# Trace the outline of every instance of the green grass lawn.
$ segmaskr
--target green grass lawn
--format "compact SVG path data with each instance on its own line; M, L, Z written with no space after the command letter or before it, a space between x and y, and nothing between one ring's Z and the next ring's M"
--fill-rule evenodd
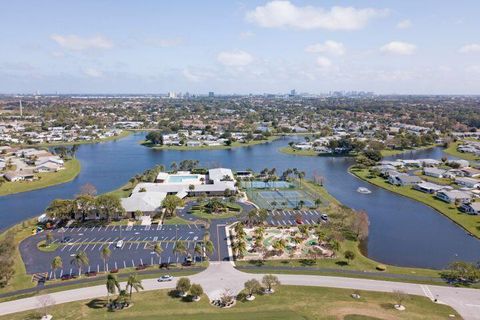
M190 151L213 150L221 150L242 147L246 147L271 142L279 138L278 136L271 136L267 139L259 140L252 140L246 143L237 142L233 142L230 146L223 145L217 146L202 146L198 147L182 146L164 146L154 145L148 141L141 141L140 143L145 146L149 147L156 150L167 150L186 151Z
M457 151L457 147L460 145L461 141L457 141L457 142L450 143L449 147L443 150L446 153L456 157L470 161L479 161L480 157L473 155L475 154L469 153L465 153Z
M281 148L280 147L279 151L286 154L296 155L305 156L318 156L319 153L317 151L311 150L298 150L293 148L289 146L286 146Z
M383 157L387 157L395 155L400 154L411 151L427 149L435 147L437 145L428 145L424 146L421 146L413 148L408 149L398 150L387 149L381 150L381 153Z
M71 181L80 173L81 168L80 161L76 159L72 159L65 162L65 169L57 172L47 173L40 173L36 175L40 178L34 181L28 181L6 182L0 185L0 196L35 190Z
M200 205L200 209L192 209L189 213L198 218L206 220L213 219L223 219L237 216L241 213L242 209L240 205L236 204L237 203L228 202L226 207L225 206L226 210L225 212L213 213L207 212L207 211L204 207L207 203L202 204ZM227 208L235 208L235 210L231 210Z
M273 319L277 320L290 319L376 319L445 319L451 314L460 317L450 306L435 304L425 297L411 296L403 303L406 307L406 311L400 312L392 308L395 301L393 294L373 292L359 292L361 298L357 300L350 297L352 290L315 287L280 286L274 295L256 295L256 300L249 302L240 300L232 309L221 309L209 305L208 298L204 295L199 302L186 302L179 298L174 298L169 295L169 290L162 290L137 293L133 294L133 306L126 310L114 312L108 312L101 306L105 300L99 299L75 302L50 307L49 312L56 319L88 319L92 320L103 319L139 319L143 320L164 319L218 320L251 319ZM38 312L32 310L0 318L13 320L28 319L34 319Z
M453 204L449 204L434 197L433 195L417 191L409 187L395 186L390 184L380 177L370 177L368 169L364 169L360 170L351 168L350 172L359 178L380 187L418 201L423 203L433 208L453 221L473 235L480 238L480 216L469 215L461 212Z

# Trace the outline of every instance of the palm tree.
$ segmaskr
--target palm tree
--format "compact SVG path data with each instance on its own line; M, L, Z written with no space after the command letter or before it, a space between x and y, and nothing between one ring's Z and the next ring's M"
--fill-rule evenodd
M76 253L70 262L70 263L74 265L78 268L80 268L83 266L87 266L89 263L89 259L85 251L81 251Z
M158 257L160 256L163 251L163 247L162 249L161 244L162 243L158 242L154 245L153 251L157 256Z
M277 255L279 255L283 254L283 250L284 251L286 247L286 243L284 239L280 239L278 240L272 244L273 249L277 252L275 253L280 253Z
M244 230L243 224L241 221L234 226L234 230L238 239L245 239L246 235L245 231Z
M55 270L60 269L63 267L63 262L60 256L56 256L52 261L51 265L54 275L55 280L56 278Z
M107 299L108 303L110 301L109 296L111 294L115 294L117 290L120 292L120 284L117 279L115 275L111 274L108 274L107 277L106 287L107 289Z
M140 292L139 291L144 289L141 281L137 276L136 274L130 274L128 278L126 286L126 290L129 291L129 296L131 301L132 299L132 291L134 288L136 292Z
M214 246L212 241L210 240L209 240L205 242L205 252L207 256L208 259L208 256L212 255L214 251Z
M104 263L104 272L106 272L106 263L109 258L111 255L111 251L107 245L104 245L102 248L101 252L101 256Z
M187 253L187 249L184 241L176 241L174 245L173 251L178 261L177 254L185 254Z
M246 247L246 241L242 239L238 239L238 240L233 242L232 245L232 250L237 257L242 258L247 250Z
M196 243L194 249L194 253L201 257L202 261L203 259L203 248L201 244L200 243Z

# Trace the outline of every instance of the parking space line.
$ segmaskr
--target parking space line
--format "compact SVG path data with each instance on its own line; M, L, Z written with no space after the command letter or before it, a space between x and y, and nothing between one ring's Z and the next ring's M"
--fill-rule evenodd
M123 261L124 267L125 268L126 268L126 264L125 260Z
M132 263L132 267L135 267L133 258L131 261Z
M128 250L130 250L132 246L134 243L135 242L131 242L129 247Z
M137 246L135 250L138 250L139 246L140 246L141 242L138 242Z

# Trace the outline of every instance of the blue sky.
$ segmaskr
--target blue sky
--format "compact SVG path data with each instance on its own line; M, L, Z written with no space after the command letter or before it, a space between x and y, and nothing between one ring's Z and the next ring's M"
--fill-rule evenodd
M479 1L403 0L399 1L120 1L2 1L0 25L0 93L29 93L37 90L43 93L162 93L170 91L197 93L212 91L220 93L243 93L286 92L294 88L299 92L322 93L335 90L362 90L383 93L456 94L480 94L480 21L477 16L480 9Z

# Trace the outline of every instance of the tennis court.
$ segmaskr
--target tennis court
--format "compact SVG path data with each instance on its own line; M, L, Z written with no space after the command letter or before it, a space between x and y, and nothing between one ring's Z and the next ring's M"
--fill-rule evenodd
M241 186L247 189L274 189L272 188L285 189L291 188L295 187L291 183L284 181L267 181L269 182L261 181L243 181Z
M256 204L262 208L268 209L287 208L297 208L302 200L303 206L310 207L315 207L314 201L306 194L300 190L250 190L246 192L251 200L252 199Z

